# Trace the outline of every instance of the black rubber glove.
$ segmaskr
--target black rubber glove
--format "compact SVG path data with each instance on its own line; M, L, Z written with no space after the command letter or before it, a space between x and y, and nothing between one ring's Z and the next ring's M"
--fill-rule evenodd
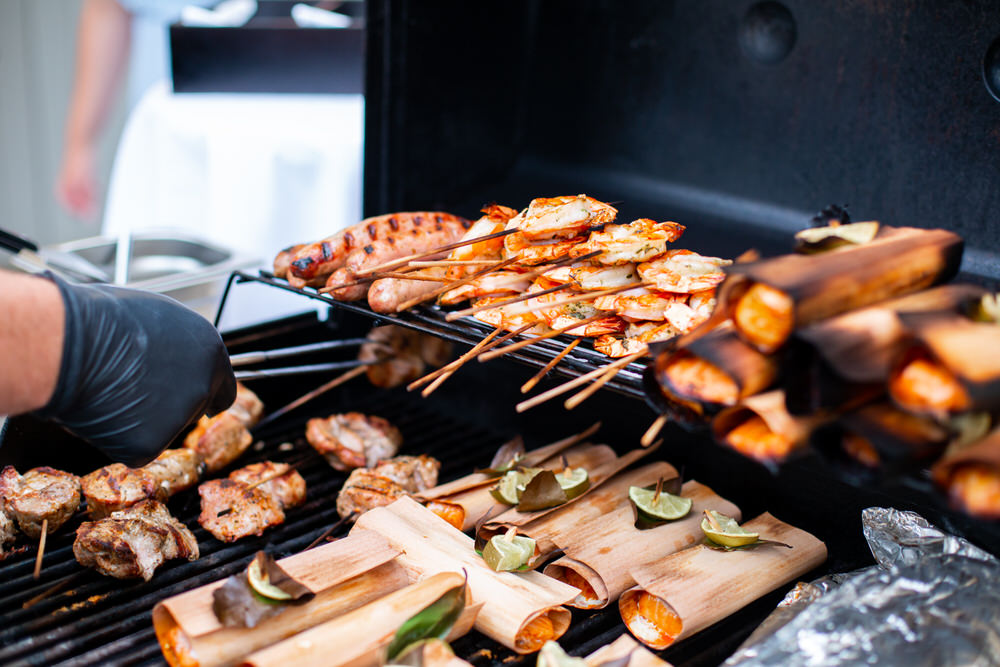
M131 466L143 465L157 456L183 429L205 414L213 415L231 406L236 397L236 383L228 355L218 331L204 318L171 298L145 291L102 285L95 286L70 284L49 274L60 290L65 308L65 334L59 379L50 402L37 413L42 417L53 419L103 451L113 459Z

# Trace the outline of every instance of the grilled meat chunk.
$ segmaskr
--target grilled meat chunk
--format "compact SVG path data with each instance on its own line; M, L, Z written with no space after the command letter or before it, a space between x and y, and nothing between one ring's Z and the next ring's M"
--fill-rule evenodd
M39 538L43 521L48 519L47 532L52 533L70 518L80 506L80 481L77 476L48 467L33 468L22 476L11 466L6 466L0 474L0 501L8 515L16 521L21 531L31 538Z
M144 500L124 510L113 512L109 517L96 521L85 522L78 528L73 547L74 554L80 565L93 568L105 575L121 579L139 578L149 581L157 567L167 560L183 558L193 561L199 557L198 543L190 530L172 516L163 504L155 500Z
M17 532L15 522L6 512L1 506L0 509L0 560L6 555L5 547L15 541Z
M359 515L371 509L388 505L397 499L408 495L405 489L393 480L376 474L370 470L363 468L353 470L338 494L336 505L338 513L341 517L347 517L354 513Z
M361 468L352 471L338 495L337 502L338 515L346 517L353 513L361 514L373 508L387 505L401 497L428 490L436 485L440 462L432 457L425 455L418 456L400 456L378 462L373 469Z
M296 506L304 502L306 494L306 484L301 475L287 464L266 461L249 465L234 471L229 475L229 479L249 486L259 484L257 487L273 495L284 509ZM261 480L270 480L261 484Z
M316 418L307 421L306 436L309 443L337 470L347 470L366 466L371 467L381 460L392 457L398 450L402 442L402 436L397 428L381 417L369 416L356 412L336 414L324 419Z
M427 455L418 456L398 456L391 459L379 461L371 471L376 474L390 479L401 486L406 491L410 493L419 493L436 486L440 467L440 461Z
M167 498L156 477L145 470L130 468L119 462L99 469L81 478L82 491L91 518L97 520L108 516L113 512L120 511L144 500L151 499L163 501Z
M194 486L201 477L204 467L201 455L196 451L184 448L164 450L155 460L142 468L155 479L161 491L168 497Z
M227 411L231 413L248 428L252 428L259 421L264 409L264 404L255 393L239 382L237 384L237 394L234 403Z
M230 464L244 452L251 444L253 439L245 424L231 412L227 410L211 418L203 417L185 439L184 444L185 448L197 452L202 458L208 471L214 472Z
M232 472L228 479L212 480L204 483L198 488L201 499L201 512L198 522L220 541L232 542L249 535L261 535L266 528L282 524L285 518L284 509L300 504L305 500L306 488L304 479L288 465L282 463L264 462L250 465ZM271 477L270 481L259 483Z

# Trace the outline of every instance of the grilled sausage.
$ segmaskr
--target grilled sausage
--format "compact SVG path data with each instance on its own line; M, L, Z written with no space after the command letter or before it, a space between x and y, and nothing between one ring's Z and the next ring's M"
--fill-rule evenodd
M360 275L370 268L408 255L427 251L459 240L471 225L470 221L455 215L439 212L417 212L398 214L394 218L399 220L392 233L377 237L373 237L372 241L349 252L345 264L346 268L354 275Z
M279 252L274 260L273 267L273 274L279 278L287 278L290 264L294 255L306 245L304 244L296 244L288 247Z
M404 212L368 218L323 240L306 245L295 252L290 261L287 275L290 283L300 286L309 285L318 286L323 284L328 276L347 262L350 252L359 251L364 256L383 256L382 248L391 249L405 237L423 238L428 230L432 232L455 225L464 229L471 223L451 214L436 212ZM406 252L373 260L369 266L401 256ZM428 238L426 248L434 247L434 240ZM357 267L352 267L353 272L357 272Z
M396 278L381 278L372 283L368 292L368 301L370 306L375 312L384 313L394 313L399 305L409 300L429 293L439 288L441 283L431 281L415 280L408 280ZM443 277L446 271L445 267L435 267L436 270L425 271L425 275L437 275Z
M342 288L331 291L330 295L338 301L357 301L363 299L367 293L372 283L365 282L360 284L355 284ZM326 287L333 287L339 285L346 285L356 282L353 274L345 267L341 267L332 273L327 280Z

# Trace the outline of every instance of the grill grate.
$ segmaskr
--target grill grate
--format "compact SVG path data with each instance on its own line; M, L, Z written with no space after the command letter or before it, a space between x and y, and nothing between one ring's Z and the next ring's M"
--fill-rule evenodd
M396 314L383 314L372 311L365 301L353 302L340 302L312 288L296 288L262 270L259 275L237 272L232 273L223 295L215 324L218 325L224 312L229 292L235 283L257 282L307 297L380 322L396 324L427 333L452 341L473 346L495 329L491 326L469 317L452 322L445 321L446 311L437 306L421 305ZM584 340L552 370L551 374L574 378L607 364L613 360L592 348L589 338ZM552 338L536 342L504 356L540 369L559 354L574 337L565 334ZM632 363L622 369L615 378L604 385L608 389L636 398L645 400L642 379L645 363ZM527 337L518 335L513 340L520 340Z

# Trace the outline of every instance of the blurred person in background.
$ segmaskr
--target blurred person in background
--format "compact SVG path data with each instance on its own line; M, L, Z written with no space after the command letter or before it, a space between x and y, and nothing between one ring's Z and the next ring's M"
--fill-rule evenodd
M219 0L84 0L79 22L74 83L66 121L61 162L55 186L57 200L73 215L94 222L100 205L96 158L101 136L127 72L127 105L131 110L150 86L170 77L168 27L179 19L183 7L190 5L213 6Z

